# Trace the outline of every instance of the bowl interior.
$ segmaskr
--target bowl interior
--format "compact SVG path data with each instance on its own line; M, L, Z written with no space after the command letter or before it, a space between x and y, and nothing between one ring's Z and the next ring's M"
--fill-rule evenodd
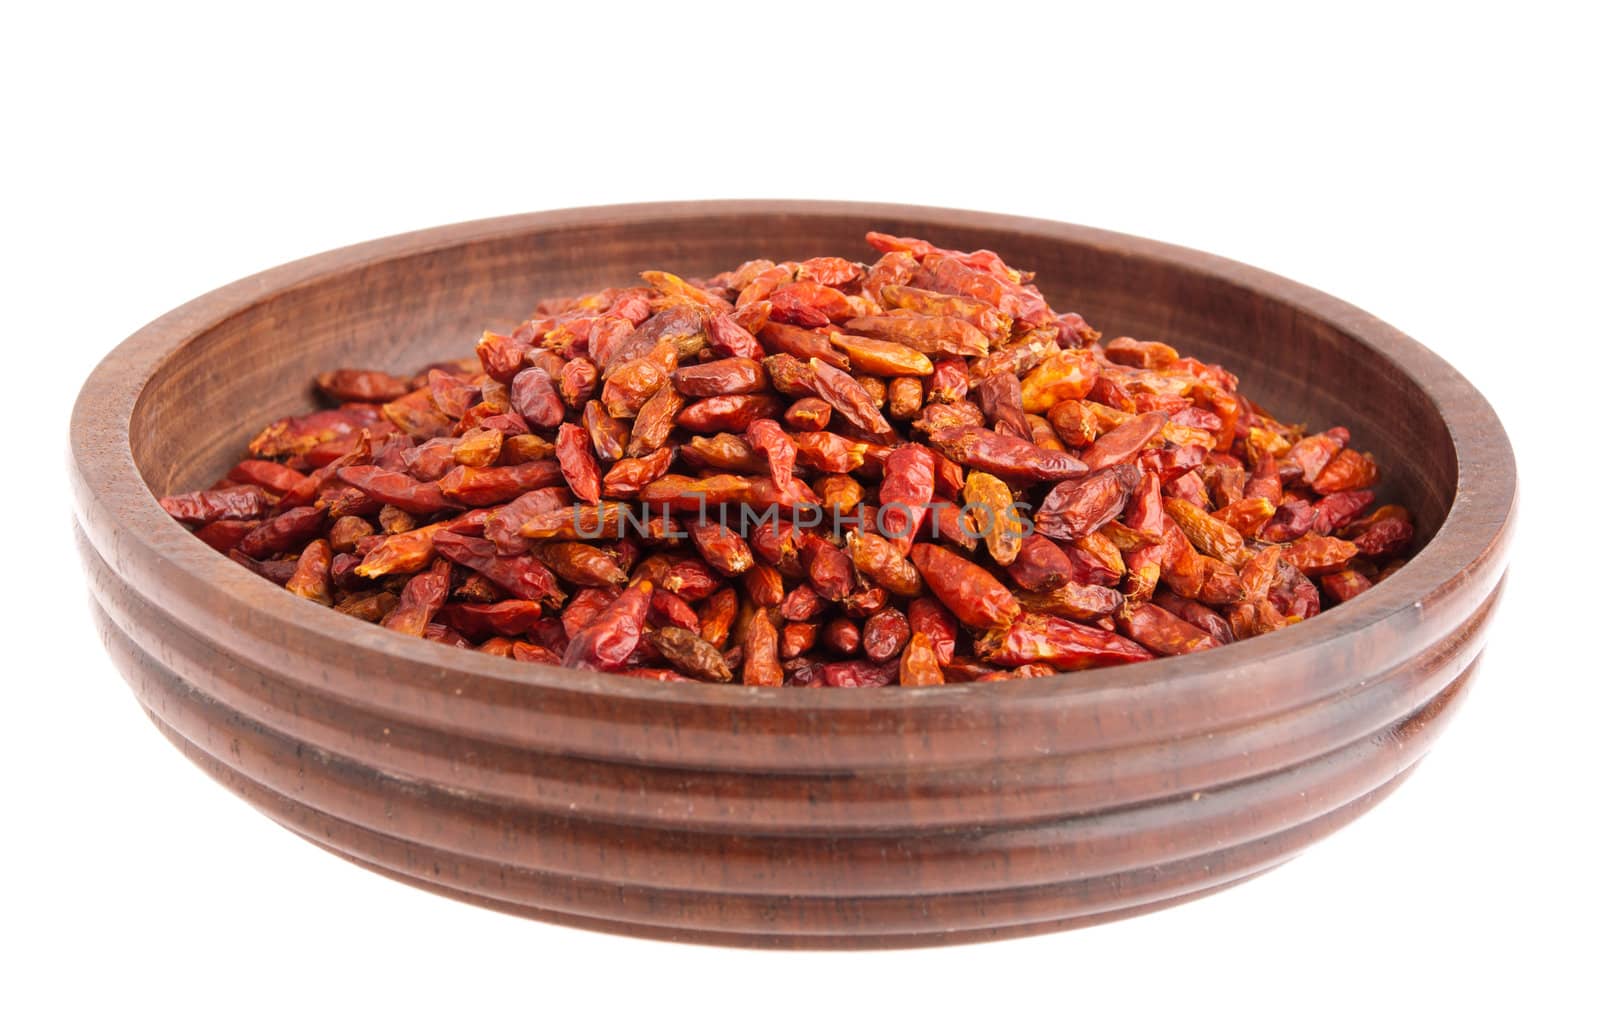
M252 434L277 417L318 407L310 382L314 372L346 365L408 373L430 361L465 356L484 328L507 329L526 316L540 298L632 282L639 269L662 268L690 275L712 274L752 257L799 258L831 253L871 261L863 235L869 228L928 238L944 246L993 249L1017 267L1035 270L1046 297L1058 311L1077 311L1102 333L1160 340L1238 373L1243 392L1281 418L1319 430L1338 423L1350 427L1355 445L1376 455L1384 471L1383 496L1412 509L1421 541L1434 535L1451 506L1457 481L1456 450L1444 421L1421 386L1383 354L1285 297L1266 297L1219 270L1176 262L1089 230L1079 241L1045 236L1004 219L875 217L866 208L833 214L777 212L761 219L737 210L575 220L568 225L490 234L461 243L417 250L313 278L282 290L210 327L157 368L136 403L129 426L133 460L156 496L205 486L238 460Z

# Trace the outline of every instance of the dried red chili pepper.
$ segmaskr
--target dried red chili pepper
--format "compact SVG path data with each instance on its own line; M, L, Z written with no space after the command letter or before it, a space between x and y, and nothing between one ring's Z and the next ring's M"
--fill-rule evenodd
M458 440L453 441L450 451L450 460L459 465L478 468L493 466L498 460L504 446L505 434L501 429L479 427L468 431Z
M594 622L601 614L612 606L621 592L614 588L587 588L579 590L561 612L560 618L563 630L569 640Z
M413 636L421 637L447 598L450 579L450 563L441 559L434 561L427 572L419 573L408 580L401 592L398 603L383 619L383 626L388 629Z
M996 431L1026 440L1034 440L1034 434L1022 405L1021 382L1014 373L1002 370L976 381L975 386L977 401L985 417Z
M512 408L525 419L529 426L545 429L551 429L563 423L565 407L550 374L542 368L533 367L525 369L516 375L511 384Z
M975 357L987 355L990 341L977 327L962 319L950 316L900 312L891 314L851 318L843 323L854 334L878 338L905 345L925 355L950 358Z
M742 437L726 433L719 433L710 437L696 436L678 448L678 456L690 465L741 474L758 474L768 470L768 465Z
M627 582L628 577L612 556L597 546L580 542L560 541L550 541L539 544L532 554L559 578L575 585L588 586L619 586Z
M678 627L663 627L649 631L648 638L651 645L678 671L697 679L715 682L727 682L732 680L732 674L719 651L699 635Z
M1348 601L1369 589L1373 586L1371 580L1358 571L1351 569L1321 576L1319 580L1322 593L1337 604Z
M1228 621L1213 609L1198 601L1180 596L1167 589L1161 589L1155 592L1152 602L1223 643L1231 643L1234 638Z
M767 418L753 420L745 431L745 438L753 450L765 457L773 483L781 491L786 491L792 481L797 452L794 442L774 420Z
M1286 561L1308 575L1320 576L1340 571L1361 551L1356 543L1307 533L1284 547L1283 556Z
M643 486L640 490L640 499L655 506L665 506L676 510L698 512L704 509L737 502L750 496L755 482L752 478L721 473L698 478L675 474L669 474Z
M892 682L898 668L896 663L875 664L869 661L855 661L826 663L821 666L821 679L824 685L830 687L882 687Z
M1141 481L1138 471L1132 465L1122 464L1098 471L1079 480L1060 483L1046 496L1033 517L1034 526L1038 532L1050 537L1065 540L1075 540L1088 536L1121 513Z
M686 403L685 398L676 390L671 382L664 382L640 408L633 422L625 452L628 457L637 458L660 449L667 441Z
M1203 507L1177 497L1167 497L1164 504L1165 511L1195 547L1203 553L1223 560L1236 567L1248 561L1251 554L1245 547L1242 535L1230 525L1208 513Z
M785 353L769 356L762 362L773 390L782 395L804 399L817 397L816 379L807 361Z
M836 414L875 439L894 438L895 432L863 387L848 374L813 357L808 363L815 381L818 396L829 404Z
M531 491L562 483L562 468L556 461L544 460L512 465L505 465L486 468L459 466L436 482L436 487L448 500L477 508L512 501Z
M1070 670L1143 661L1154 657L1145 647L1115 633L1055 616L1027 613L1004 628L993 630L977 639L975 646L978 656L987 662L1012 667L1035 663L1045 663L1057 669Z
M866 459L867 445L826 431L794 432L790 437L796 449L798 464L817 471L832 473L846 473L861 467Z
M774 374L774 358L782 355L806 363L814 359L839 369L848 369L850 365L848 356L834 346L827 333L771 321L758 331L758 340L771 352L778 352L769 356L764 364L774 386L782 392L788 392L778 385L778 376ZM776 367L783 368L781 363Z
M388 591L366 591L346 595L334 605L334 610L366 622L379 623L395 608L399 600L398 595Z
M772 319L808 327L825 326L831 321L842 321L849 318L854 310L848 298L840 291L815 281L799 280L777 285L766 298L772 304Z
M889 595L884 589L875 585L858 585L858 587L839 602L840 608L846 616L855 619L865 619L887 607L889 603Z
M1287 562L1279 564L1273 584L1267 594L1267 598L1275 608L1289 618L1303 620L1321 612L1321 597L1316 587L1306 575Z
M1315 481L1327 464L1344 446L1341 440L1330 434L1318 434L1305 437L1294 443L1283 456L1282 468L1284 472L1308 483Z
M658 479L665 474L673 458L672 448L663 447L652 453L636 458L626 458L616 462L607 471L602 481L601 491L604 496L610 498L627 498L637 496L644 486Z
M373 526L365 519L357 516L349 515L337 519L329 529L327 537L331 550L336 553L347 553L354 550L359 540L373 534Z
M364 428L372 426L383 418L382 411L373 405L343 405L336 409L281 419L265 428L249 442L248 451L257 458L276 458L305 454L317 445L352 437Z
M764 561L778 569L783 575L796 578L805 576L804 558L801 551L805 535L790 524L764 520L753 529L750 540L752 548Z
M1377 559L1389 559L1403 552L1410 543L1414 535L1414 528L1409 519L1392 516L1374 522L1351 540L1362 556Z
M900 657L899 672L899 683L903 686L932 686L944 684L945 679L936 657L934 646L928 637L921 633L913 633Z
M728 314L720 313L707 322L706 329L709 345L713 352L723 356L756 359L764 358L764 351L754 335Z
M1021 607L1014 595L983 568L956 555L947 549L933 545L918 543L911 548L911 559L929 588L960 621L970 626L985 629L1003 627L1021 615Z
M785 622L779 633L779 656L786 662L805 655L815 647L818 635L818 624L801 622Z
M922 579L915 566L905 556L909 551L909 546L903 551L892 541L876 534L864 531L853 531L846 536L849 553L856 570L864 577L896 595L913 598L923 593Z
M1159 434L1168 421L1168 414L1158 411L1135 416L1096 438L1079 457L1090 470L1097 470L1132 460L1149 442Z
M748 685L765 686L780 686L783 682L783 670L778 659L778 634L766 610L760 608L754 612L746 626L742 645L744 650L742 674L742 682Z
M1369 456L1345 447L1334 455L1314 477L1306 477L1316 491L1324 495L1342 492L1363 490L1376 484L1380 476L1376 462Z
M523 641L513 641L511 651L511 657L520 662L533 662L551 665L561 665L560 656L548 647Z
M929 286L940 291L970 297L990 303L1025 326L1039 326L1048 321L1050 312L1038 290L1023 287L1004 274L991 275L999 263L988 263L986 272L970 266L959 256L949 253L933 253L920 258Z
M865 497L863 488L860 482L851 476L838 474L823 475L816 481L814 488L820 496L824 508L837 510L841 514L853 513L862 503Z
M1004 343L1011 337L1012 319L996 307L980 300L936 292L887 282L880 291L883 303L890 307L920 314L956 317L972 324L982 332L992 345Z
M676 427L698 433L743 432L753 422L759 419L772 419L782 411L782 404L774 398L766 395L724 395L699 400L685 407L676 418Z
M699 619L691 604L679 595L669 590L658 588L652 592L649 620L651 625L661 627L670 626L680 628L698 635L700 631Z
M261 524L261 520L244 520L222 519L204 525L195 530L195 535L210 547L224 554L234 551L245 537Z
M805 564L806 574L811 584L820 596L831 601L842 601L853 591L856 585L852 562L844 551L818 536L810 535L804 539L801 549Z
M921 273L921 265L908 252L890 251L868 269L862 283L862 295L882 302L882 291L888 286L905 284Z
M250 520L267 514L273 506L272 498L258 485L242 484L161 498L159 503L168 515L185 522L204 524L221 519Z
M707 563L726 576L736 576L751 568L754 558L748 545L743 539L725 526L713 521L696 519L687 522L689 536L696 549Z
M586 358L578 357L569 361L563 366L557 379L557 391L567 408L576 410L581 409L592 396L599 384L599 370L593 362Z
M680 559L671 563L659 579L660 586L681 596L686 600L692 602L703 600L722 587L722 579L703 562L697 559ZM637 569L632 581L638 583L641 578Z
M1049 591L1074 579L1076 571L1072 561L1062 549L1045 536L1036 533L1024 535L1019 542L1016 557L1007 567L1008 574L1023 590L1041 592Z
M1327 535L1346 526L1371 505L1376 495L1368 489L1333 493L1320 499L1313 505L1314 511L1311 529L1316 533Z
M497 461L512 465L550 458L554 453L553 444L540 437L527 433L507 433L502 430L503 440Z
M832 407L819 398L803 397L789 406L783 417L784 423L792 429L802 431L815 431L825 429L831 419L833 412Z
M957 547L968 553L976 552L981 542L968 518L960 507L955 503L936 498L930 507L929 537L936 542Z
M705 280L646 270L641 284L545 301L511 335L484 334L473 360L434 363L411 376L342 368L317 376L319 390L339 407L277 420L250 440L250 456L209 488L162 499L163 506L230 559L325 606L449 645L660 680L741 678L761 685L862 686L1007 679L1204 648L1288 626L1367 590L1402 566L1417 529L1404 508L1374 505L1378 467L1339 425L1310 436L1250 403L1231 374L1157 341L1101 337L1079 315L1051 312L1036 284L991 251L955 251L915 238L870 234L882 257L869 268L841 257L753 261ZM756 511L757 523L737 526L740 505Z
M340 519L351 498L365 499L367 508L377 505L375 511L367 511L362 514L374 517L382 533L389 535L408 532L417 527L419 518L392 504L379 504L354 487L326 489L317 499L317 506L325 509L330 518Z
M307 544L297 561L295 571L284 587L292 593L325 606L332 606L333 600L331 575L332 549L327 540L314 540Z
M516 599L490 603L448 603L441 609L438 618L468 638L481 638L493 636L519 637L532 632L544 616L544 608L540 603Z
M1088 396L1099 379L1098 363L1090 352L1077 350L1066 350L1049 355L1023 378L1021 384L1022 403L1026 413L1045 414L1055 405L1066 400L1077 400Z
M361 491L374 500L386 505L391 505L407 513L422 516L431 515L456 506L455 502L444 494L438 484L419 481L403 473L389 471L376 466L352 466L339 469L337 476L340 480Z
M832 345L847 356L852 371L882 376L926 376L935 372L935 365L927 355L912 347L892 341L848 334L835 331L828 337Z
M569 668L614 671L621 669L639 646L654 585L645 581L630 586L619 595L586 626L572 636L560 664Z
M1008 566L1017 559L1025 527L1010 489L999 479L979 469L967 475L964 490L965 507L974 520L974 529L985 541L991 558L998 566Z
M1261 540L1273 543L1286 543L1302 536L1311 530L1316 518L1316 511L1312 505L1300 499L1289 499L1278 505L1271 519L1266 522L1257 535Z
M929 434L929 443L954 462L1007 478L1022 480L1053 482L1083 475L1087 470L1083 463L1067 454L1038 447L1031 439L1025 440L1000 434L983 428L968 426L936 430Z
M590 438L591 444L596 454L604 461L616 461L624 456L629 436L628 427L608 413L600 402L592 400L586 404L583 414L583 426Z
M609 366L604 372L601 402L613 418L634 418L642 406L668 379L678 362L677 346L670 340L666 340L639 357Z
M271 517L254 528L239 541L238 550L247 556L259 559L294 550L317 536L325 520L323 511L314 507L300 506Z
M331 399L337 402L385 403L403 395L411 390L408 382L380 370L337 369L317 375L315 379L318 388Z
M550 570L530 555L501 556L490 541L441 530L432 535L432 545L435 552L452 562L477 571L514 597L531 601L546 601L557 607L565 598Z
M1211 515L1231 527L1245 537L1259 537L1267 524L1276 513L1276 508L1272 502L1260 497L1246 497L1231 504L1214 510Z
M1067 581L1043 592L1022 591L1017 598L1025 610L1050 614L1078 620L1090 621L1109 616L1123 606L1125 598L1120 592L1108 587Z
M712 645L719 648L725 644L738 611L739 603L737 592L732 588L724 588L706 598L697 614L699 619L701 636Z
M889 380L886 401L887 413L891 419L908 421L916 417L924 403L924 391L922 381L918 378L907 376L900 376ZM818 428L827 423L823 422L820 426L796 426L803 429ZM793 423L786 414L786 421ZM827 414L831 415L831 408Z
M601 488L601 478L598 464L591 449L589 435L573 423L565 423L559 427L556 444L556 456L560 471L573 495L591 504L598 504Z
M908 554L933 499L936 467L934 455L927 448L914 444L894 449L884 461L884 478L879 490L880 511L877 523L882 532L903 555Z
M867 619L862 628L862 649L867 658L873 662L882 663L898 657L910 639L911 633L909 622L904 613L894 608L885 608Z
M692 365L679 367L672 375L672 382L678 391L689 397L703 398L724 395L757 394L766 391L769 385L768 378L761 361L746 357L731 357Z
M521 554L529 551L530 541L521 535L521 528L536 515L554 512L567 508L571 502L570 494L562 487L550 487L527 492L505 505L492 510L484 516L482 533L484 537L493 542L500 553L508 555Z
M1122 632L1137 643L1159 655L1177 655L1218 647L1223 642L1164 608L1149 603L1141 603L1127 607L1118 617L1117 623Z
M254 459L245 459L236 464L228 473L226 479L239 484L253 484L275 494L282 495L293 489L306 478L305 474L277 462Z
M820 633L820 640L823 645L837 655L845 656L854 655L861 645L861 629L853 620L841 617L831 620L822 626Z

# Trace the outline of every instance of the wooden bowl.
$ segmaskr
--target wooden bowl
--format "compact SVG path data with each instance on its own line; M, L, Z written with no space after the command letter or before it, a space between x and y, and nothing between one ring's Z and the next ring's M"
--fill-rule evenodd
M1383 799L1423 755L1463 695L1500 588L1516 491L1512 452L1493 410L1447 363L1394 329L1336 299L1253 268L1174 246L1064 224L951 210L826 202L734 201L562 210L425 230L310 257L209 293L137 331L93 372L76 403L71 434L78 537L106 644L158 728L202 768L285 826L339 855L406 882L497 909L591 929L702 942L787 947L886 947L1003 938L1123 917L1209 893L1278 864ZM999 253L1035 271L1048 298L1109 332L1165 341L1236 371L1253 399L1315 427L1344 423L1383 463L1386 491L1413 509L1425 548L1400 572L1360 598L1284 631L1194 656L1021 682L857 690L658 683L505 661L395 634L307 603L214 553L164 514L154 497L213 481L271 417L312 407L311 373L344 364L406 369L467 352L484 326L512 326L539 297L629 280L642 267L706 275L753 256L869 255L861 236L869 227Z

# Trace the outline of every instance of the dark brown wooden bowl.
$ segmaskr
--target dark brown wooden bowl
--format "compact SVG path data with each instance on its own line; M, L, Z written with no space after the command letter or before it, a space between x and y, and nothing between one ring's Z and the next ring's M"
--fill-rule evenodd
M431 229L307 258L209 293L143 328L107 357L85 384L73 415L72 447L79 539L106 644L157 726L196 763L275 819L319 845L394 878L476 903L565 924L674 939L762 946L885 947L1010 937L1127 916L1213 891L1276 865L1381 800L1423 755L1465 692L1502 579L1516 488L1511 448L1489 404L1445 362L1396 330L1345 303L1254 268L1173 246L1065 224L939 209L823 202L732 201L563 210ZM1357 599L1287 630L1194 656L1021 682L857 691L658 683L511 662L404 637L306 603L211 551L163 513L154 497L206 484L229 467L253 431L286 410L312 408L311 373L343 364L405 369L466 352L485 325L513 325L539 297L628 280L641 267L709 274L752 256L867 255L861 235L870 228L993 250L1037 274L1048 298L1110 332L1163 340L1238 372L1252 398L1316 427L1342 422L1383 463L1387 491L1416 512L1425 546L1404 570Z

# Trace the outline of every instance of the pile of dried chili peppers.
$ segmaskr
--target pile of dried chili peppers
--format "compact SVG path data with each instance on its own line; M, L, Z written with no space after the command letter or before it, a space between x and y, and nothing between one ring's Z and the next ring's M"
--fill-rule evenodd
M474 359L436 364L411 377L342 368L316 378L334 408L277 420L250 441L250 455L212 488L160 500L211 547L306 599L395 631L520 660L654 678L846 687L1018 678L1193 652L1277 629L1359 594L1403 563L1414 529L1403 507L1374 505L1378 468L1340 426L1310 436L1247 401L1231 374L1158 342L1101 338L1078 314L1056 314L1031 280L989 251L961 252L872 232L873 265L832 257L776 263L760 259L701 281L649 270L640 285L545 302L510 335L484 333Z

